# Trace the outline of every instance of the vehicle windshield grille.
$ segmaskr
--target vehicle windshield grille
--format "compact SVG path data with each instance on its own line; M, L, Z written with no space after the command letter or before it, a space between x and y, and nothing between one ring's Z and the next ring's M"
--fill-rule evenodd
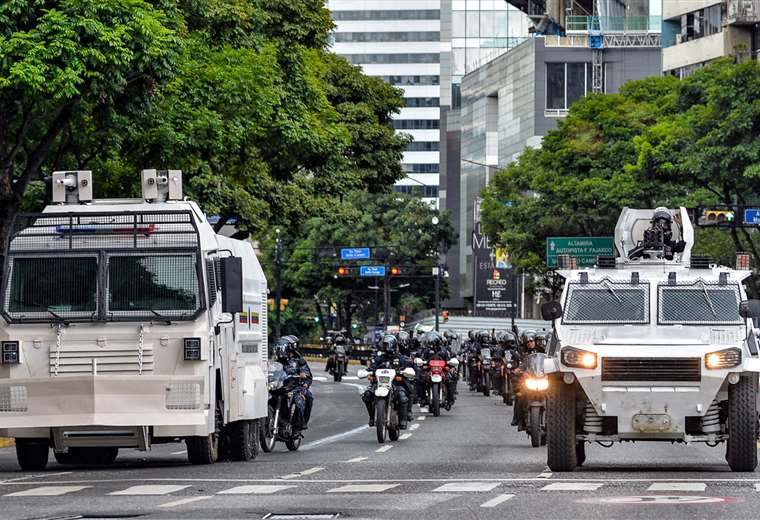
M699 281L686 285L658 285L659 304L658 319L659 324L727 325L741 324L742 320L738 313L740 297L739 288L736 284L726 285L710 284Z
M629 283L618 283L607 281L602 282L585 284L573 283L569 285L568 292L563 319L563 323L572 324L649 324L649 285L644 283L633 286Z
M76 256L72 257L11 257L9 261L10 275L8 288L5 293L4 309L12 319L53 321L77 318L91 319L97 313L98 277L98 259L94 256Z
M200 308L198 276L195 255L188 254L178 255L134 255L110 257L108 265L108 314L112 313L116 316L138 316L156 317L156 313L165 316L191 315Z

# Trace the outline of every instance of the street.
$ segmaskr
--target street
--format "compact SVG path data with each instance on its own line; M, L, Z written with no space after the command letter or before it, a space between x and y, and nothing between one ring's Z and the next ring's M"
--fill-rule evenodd
M261 453L255 462L189 466L183 444L155 446L149 454L123 449L115 466L104 468L61 466L52 461L45 473L19 472L13 448L0 449L0 492L4 519L115 518L269 518L359 518L503 518L507 515L523 518L694 518L747 518L756 515L760 475L731 473L723 460L724 447L689 446L649 443L617 445L608 450L598 445L587 447L587 463L574 473L552 474L545 466L545 448L531 448L525 434L507 426L512 413L497 396L487 398L469 391L461 382L459 400L450 412L443 411L439 418L419 412L401 440L380 446L365 421L366 414L359 397L362 383L352 374L342 383L329 382L320 363L315 363L315 411L300 452L290 452L280 443L272 454Z

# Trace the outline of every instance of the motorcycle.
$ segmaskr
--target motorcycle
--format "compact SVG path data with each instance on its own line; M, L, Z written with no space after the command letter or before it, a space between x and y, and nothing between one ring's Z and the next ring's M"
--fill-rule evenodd
M482 348L480 352L480 359L476 365L478 369L479 379L479 383L478 387L485 397L490 396L491 384L491 377L490 372L493 361L492 360L490 348Z
M387 366L383 368L379 368L372 372L361 369L358 373L359 379L368 378L375 386L374 392L375 398L374 404L375 416L375 424L377 439L380 444L384 444L386 437L393 441L398 441L400 434L400 423L399 416L401 412L406 413L406 410L400 411L393 382L401 382L404 378L413 379L415 375L413 368L406 368L400 371Z
M531 440L531 447L538 447L546 444L546 392L549 386L549 380L544 373L544 365L545 353L534 353L527 356L525 362L525 377L523 383L523 389L526 399L526 411L524 415L525 429Z
M268 453L273 452L276 442L284 442L289 451L295 451L299 449L303 436L300 430L293 427L292 420L297 412L293 397L295 392L301 385L300 379L296 376L287 374L280 362L273 362L269 364L268 381L269 398L268 405L268 414L264 426L260 431L260 444L263 450Z
M445 384L443 384L446 377L445 371L446 369L446 361L438 359L430 359L424 366L427 370L425 377L427 401L429 403L430 411L434 417L440 416L441 402L447 403L445 392Z
M331 356L332 360L329 371L333 376L335 382L341 382L343 376L347 375L348 361L345 351L341 345L335 347L335 351Z
M503 403L508 406L512 406L514 403L514 389L512 385L513 369L518 368L518 359L514 352L510 350L505 350L503 362L501 368L501 392Z

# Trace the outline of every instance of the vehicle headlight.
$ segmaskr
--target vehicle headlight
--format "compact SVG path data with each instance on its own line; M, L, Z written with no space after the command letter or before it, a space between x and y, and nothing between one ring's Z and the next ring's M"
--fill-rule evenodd
M738 366L742 361L742 354L740 349L736 348L731 348L723 350L709 353L705 355L705 366L709 369L723 369Z
M565 347L561 353L562 363L567 366L578 368L593 369L597 367L597 357L596 353L591 352L572 347Z
M536 378L528 377L525 381L525 385L528 390L535 391L544 391L548 389L549 385L549 381L547 377L541 378Z

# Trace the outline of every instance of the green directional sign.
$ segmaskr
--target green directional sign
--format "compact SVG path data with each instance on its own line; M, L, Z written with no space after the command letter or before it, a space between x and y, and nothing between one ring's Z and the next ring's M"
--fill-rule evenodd
M550 267L557 267L557 255L569 255L577 260L577 267L589 267L596 264L598 256L614 256L614 237L548 237L546 243L546 251L547 265Z

